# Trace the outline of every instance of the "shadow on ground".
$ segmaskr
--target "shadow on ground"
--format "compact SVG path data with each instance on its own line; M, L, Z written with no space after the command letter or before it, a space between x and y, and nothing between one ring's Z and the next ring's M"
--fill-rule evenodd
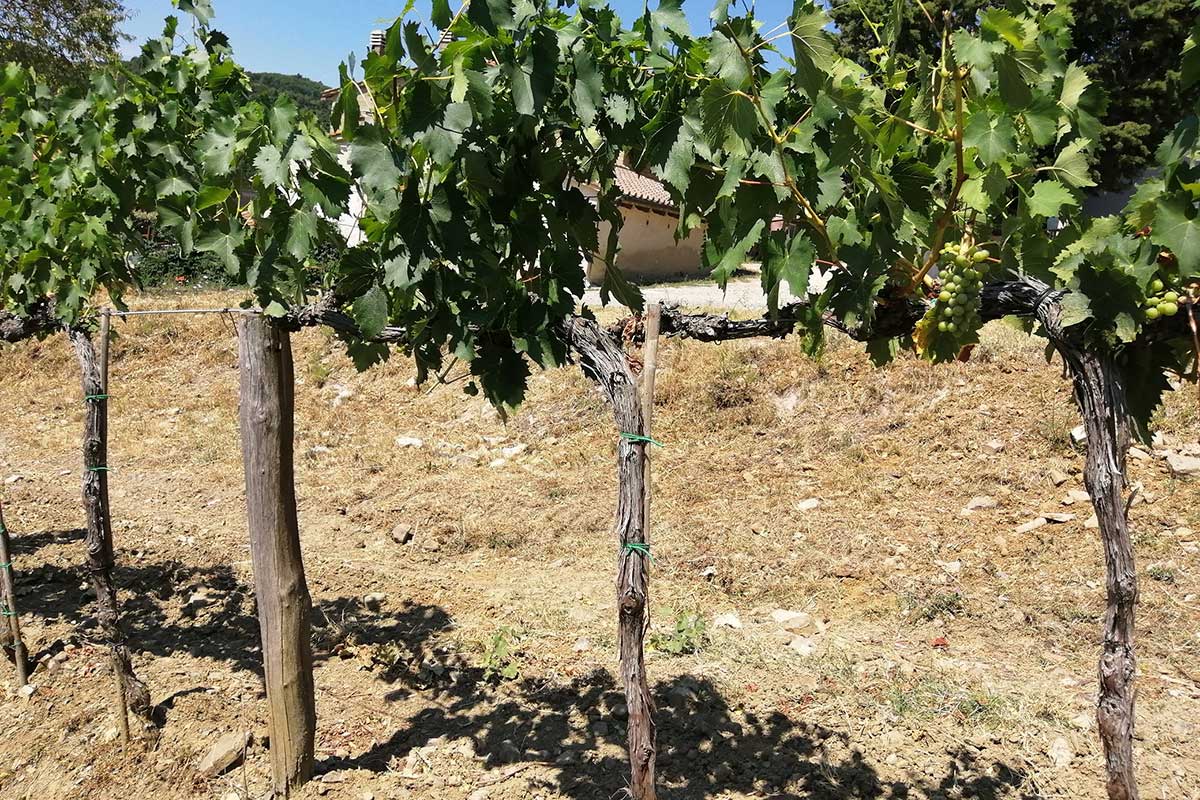
M533 781L574 800L603 800L619 795L625 784L623 696L611 673L601 669L564 686L529 678L497 688L485 682L481 671L439 646L439 633L454 625L449 613L437 606L409 605L390 613L370 609L358 598L339 598L317 604L314 610L314 649L318 661L339 656L347 646L376 660L376 676L390 684L388 701L430 699L389 740L348 759L327 759L318 765L319 773L351 768L390 773L413 749L439 737L470 739L489 767L534 762ZM659 743L658 772L664 800L699 800L734 792L781 800L946 800L1003 798L1041 800L1022 772L964 749L942 754L946 765L940 778L913 777L903 782L884 782L874 765L891 753L870 751L870 742L854 742L847 733L777 712L762 715L735 709L712 682L683 676L655 685ZM235 668L260 672L259 636L251 590L226 565L204 570L172 560L118 568L116 578L123 590L125 624L134 650L153 657L179 653L225 661ZM84 571L45 564L30 568L31 555L44 545L79 538L76 531L18 537L15 548L26 566L16 575L22 611L72 624L87 639L95 625L90 593L81 589Z

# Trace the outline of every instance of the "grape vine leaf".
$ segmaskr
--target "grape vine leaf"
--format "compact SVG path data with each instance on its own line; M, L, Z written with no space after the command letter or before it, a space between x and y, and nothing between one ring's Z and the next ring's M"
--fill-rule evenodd
M1041 217L1057 217L1063 206L1077 206L1077 201L1070 191L1057 180L1044 180L1036 184L1030 195L1028 205L1031 214Z
M1190 190L1167 195L1159 200L1151 235L1152 241L1171 250L1179 261L1180 270L1185 280L1190 279L1200 273L1200 218L1194 217L1195 209Z

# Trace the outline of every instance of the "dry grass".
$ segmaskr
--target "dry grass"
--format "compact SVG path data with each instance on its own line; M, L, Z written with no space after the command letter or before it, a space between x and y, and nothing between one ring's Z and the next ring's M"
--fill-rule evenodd
M835 337L819 359L807 359L795 341L725 344L667 341L661 354L655 437L667 443L654 459L654 630L669 634L678 611L737 612L744 629L712 628L698 653L649 653L651 679L678 688L686 675L712 689L750 742L758 718L821 728L820 769L861 762L882 782L904 782L915 797L959 797L939 785L953 759L963 787L994 774L994 796L1100 798L1102 762L1093 734L1072 724L1090 708L1103 580L1100 548L1082 507L1061 508L1066 489L1079 487L1080 458L1067 433L1076 423L1066 383L1023 333L992 324L972 363L935 368L908 357L876 370L853 343ZM611 524L615 433L602 397L574 370L534 375L528 403L506 424L455 387L414 389L403 357L358 375L328 334L308 330L294 337L297 385L297 481L307 571L319 614L320 753L368 753L404 730L407 743L422 744L420 720L447 713L437 660L453 657L478 670L498 629L514 630L521 681L463 696L472 708L515 702L541 731L556 711L537 700L548 690L615 667ZM216 731L263 724L249 667L255 663L236 413L236 339L227 320L207 318L143 318L119 324L112 365L112 485L119 551L134 609L178 636L138 657L158 700L202 685L171 710L163 743L149 761L130 768L97 736L108 727L103 676L47 677L36 730L0 739L0 766L24 759L17 790L41 797L222 796L242 779L192 784L190 765ZM1130 464L1154 502L1133 507L1142 578L1138 758L1147 796L1187 799L1200 783L1200 685L1200 556L1183 548L1200 525L1195 486L1170 480L1158 461ZM79 390L64 340L53 339L0 350L0 476L9 524L18 536L77 527ZM714 777L703 786L667 769L672 798L761 796L772 784L787 797L889 797L884 793L824 794L806 771L812 754L777 775ZM39 569L64 597L77 583L78 543L52 538L21 554L21 570ZM38 591L28 586L29 631L39 649L70 638L87 609L77 601L39 609ZM469 783L441 788L359 770L339 796L467 797ZM780 607L810 612L822 622L816 653L802 659L765 620ZM1186 441L1197 441L1195 397L1181 392L1159 415L1158 427ZM592 797L550 767L544 784L509 796ZM221 612L187 616L186 599L203 588L231 601ZM1051 509L1074 511L1077 520L1016 535L1016 526ZM1045 748L1061 735L1078 755L1065 769L1052 766ZM610 787L620 763L600 761L588 785ZM243 775L251 788L264 782L265 760L255 755ZM968 499L994 495L998 507L960 516ZM13 700L0 713L7 731L29 706ZM388 534L398 524L413 526L414 543L398 546ZM380 612L367 609L360 598L375 591L388 595ZM592 744L607 758L620 756L616 739ZM1052 467L1073 475L1058 489L1045 476ZM496 744L461 725L481 752ZM711 742L698 747L711 766L721 749ZM397 447L397 436L422 438L420 449ZM74 663L100 662L98 651L84 648ZM524 444L525 450L492 467L505 448ZM226 304L217 293L178 302ZM159 594L138 593L134 579L154 584ZM796 504L814 496L821 505L803 512Z

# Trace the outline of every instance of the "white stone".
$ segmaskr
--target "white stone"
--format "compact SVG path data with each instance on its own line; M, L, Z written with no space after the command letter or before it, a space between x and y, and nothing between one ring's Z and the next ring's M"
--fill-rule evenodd
M423 440L417 437L405 436L398 436L395 440L396 446L403 448L422 448L424 444Z
M771 612L771 619L784 630L791 633L799 633L813 631L816 627L814 618L809 613L780 609Z
M1169 453L1166 458L1169 467L1173 475L1180 477L1194 477L1200 475L1200 458L1173 453Z
M1059 470L1052 470L1047 474L1054 486L1060 486L1069 480L1069 476L1065 473Z
M808 498L797 503L795 507L799 511L810 511L819 507L821 503L820 498Z
M204 776L210 778L215 777L242 759L246 747L249 742L250 734L244 731L236 731L225 734L217 741L198 765L197 770Z
M1153 456L1145 451L1135 446L1131 446L1128 451L1128 457L1134 460L1145 461L1152 460Z
M1045 517L1040 516L1016 528L1016 533L1023 534L1031 532L1049 523Z
M1094 529L1099 528L1099 524L1097 516L1093 513L1084 523L1084 527L1087 529Z
M1081 424L1071 430L1070 435L1073 443L1077 445L1085 444L1087 437L1085 426Z
M1069 522L1075 519L1076 515L1071 513L1047 513L1042 516L1045 521L1060 524Z
M1005 443L999 439L993 439L984 444L984 448L994 454L1002 452L1005 448Z
M502 449L501 454L506 458L513 458L523 453L528 449L528 445L524 443L519 443Z
M1055 768L1063 769L1069 766L1074 758L1075 753L1069 742L1063 737L1056 737L1051 743L1046 752Z
M733 629L741 629L743 624L735 613L728 613L714 617L714 627L727 627Z
M806 657L811 656L816 650L816 645L810 638L799 636L794 638L789 642L788 647L797 653L801 656Z

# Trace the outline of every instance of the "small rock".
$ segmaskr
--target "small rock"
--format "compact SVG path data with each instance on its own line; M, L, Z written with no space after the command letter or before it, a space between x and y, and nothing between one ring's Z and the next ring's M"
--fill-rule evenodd
M713 579L717 574L717 570L715 566L711 565L706 567L700 572L700 576L709 580Z
M5 480L5 485L11 485L17 483L23 479L21 475L14 474L9 476Z
M957 560L953 561L943 562L937 562L938 565L950 575L957 575L961 573L962 567L962 562Z
M988 451L994 454L997 454L1001 452L1005 449L1005 443L999 439L994 439L984 443L984 448Z
M1099 524L1097 516L1093 513L1084 523L1084 529L1095 529L1099 528Z
M784 630L791 633L801 633L810 631L815 629L815 620L811 615L803 612L778 609L771 612L770 618Z
M234 731L226 734L217 741L197 766L198 772L203 776L209 778L215 777L242 760L251 735L245 731Z
M331 405L335 408L339 407L354 396L354 392L346 386L338 384L333 387L336 391L336 395Z
M1166 460L1172 474L1178 477L1195 477L1200 475L1200 458L1173 453L1168 453Z
M1076 518L1076 514L1066 513L1047 513L1043 515L1043 519L1048 522L1060 524L1070 522Z
M398 436L395 440L396 446L403 448L423 448L424 444L423 440L417 437L403 436Z
M1091 503L1091 496L1085 491L1073 489L1068 491L1067 496L1063 501L1064 505L1070 505L1075 502L1086 503Z
M487 788L481 788L474 791L468 798L468 800L488 800L491 791Z
M820 506L821 502L819 498L808 498L797 503L795 507L797 511L810 511L815 509Z
M1061 486L1069 480L1069 475L1057 469L1049 471L1048 476L1053 484L1056 486Z
M502 456L509 459L513 458L523 453L528 449L528 445L524 443L520 443L500 449Z
M1023 534L1031 532L1047 524L1047 518L1040 516L1016 528L1016 533Z
M575 643L573 647L574 652L585 652L591 649L591 644L589 639L585 638L580 638Z
M498 469L502 468L508 464L508 460L504 458L498 458L493 460L489 463L489 467L493 469Z
M363 603L369 610L378 611L387 598L387 595L383 593L371 593L363 596Z
M413 526L405 523L400 523L393 528L390 535L392 540L399 544L407 544L412 541L415 533Z
M966 505L963 510L963 514L969 514L975 510L996 508L998 504L994 497L981 495L972 498Z
M1145 461L1151 460L1153 459L1152 455L1141 449L1135 446L1131 446L1128 450L1128 457L1134 460Z
M1093 712L1084 711L1071 720L1073 726L1082 731L1090 730L1096 720Z
M741 629L743 626L738 616L734 613L729 613L716 616L714 619L714 627L727 627L733 629Z
M1085 426L1081 424L1071 430L1070 435L1072 442L1076 445L1081 445L1086 443L1087 437Z
M1051 743L1047 750L1047 754L1055 767L1062 769L1070 765L1075 755L1074 751L1069 742L1063 737L1056 737Z
M803 657L811 656L816 650L816 645L811 639L800 636L794 638L789 642L788 647Z
M31 698L37 691L37 687L33 684L27 684L21 687L17 690L17 694L21 697L27 699Z
M429 537L423 540L422 546L425 551L436 552L440 550L441 546L441 542L435 537Z

